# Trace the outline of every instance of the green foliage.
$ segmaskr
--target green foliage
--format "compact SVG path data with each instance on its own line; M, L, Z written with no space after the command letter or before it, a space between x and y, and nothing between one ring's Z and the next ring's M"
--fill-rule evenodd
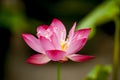
M108 80L109 75L112 69L113 68L109 65L104 66L100 65L97 65L88 75L84 80Z
M17 14L10 11L6 9L7 10L3 9L2 8L0 15L0 25L2 25L9 29L11 29L13 31L17 31L17 32L21 30L25 30L23 29L27 26L24 15L19 13L17 13Z
M108 0L106 1L100 5L87 16L81 21L80 22L77 27L77 29L84 28L92 28L92 31L90 37L91 39L93 35L94 37L95 31L95 27L102 24L111 20L113 20L116 15L119 15L119 3L120 1L116 0Z

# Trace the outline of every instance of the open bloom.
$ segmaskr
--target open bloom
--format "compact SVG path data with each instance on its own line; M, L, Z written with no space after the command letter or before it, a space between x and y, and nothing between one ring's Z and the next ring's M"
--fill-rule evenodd
M82 49L86 42L91 29L90 28L82 29L75 31L76 23L76 21L73 25L68 34L67 39L66 36L66 30L64 25L61 21L57 19L53 19L52 23L48 26L49 25L42 25L38 27L37 28L37 38L30 34L22 34L22 36L24 40L27 44L30 47L34 50L40 54L35 54L33 55L29 58L27 60L28 63L37 64L45 64L52 60L53 61L57 61L61 62L61 61L65 62L63 61L68 61L68 59L69 59L76 62L81 62L94 58L93 56L84 55L76 54L78 51Z

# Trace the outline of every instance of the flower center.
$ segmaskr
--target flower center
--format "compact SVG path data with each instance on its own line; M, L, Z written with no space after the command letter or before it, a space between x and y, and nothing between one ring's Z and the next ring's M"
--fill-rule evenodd
M68 46L66 42L64 41L62 41L61 44L61 48L64 52L68 47Z

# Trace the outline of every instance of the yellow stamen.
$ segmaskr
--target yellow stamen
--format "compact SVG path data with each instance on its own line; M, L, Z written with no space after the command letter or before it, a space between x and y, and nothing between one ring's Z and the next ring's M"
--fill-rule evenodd
M65 51L68 47L67 43L64 41L62 41L61 44L61 49Z
M61 41L61 49L64 51L66 51L68 47L67 43L65 41ZM68 59L69 58L65 57L59 61L62 62L62 63L68 61Z

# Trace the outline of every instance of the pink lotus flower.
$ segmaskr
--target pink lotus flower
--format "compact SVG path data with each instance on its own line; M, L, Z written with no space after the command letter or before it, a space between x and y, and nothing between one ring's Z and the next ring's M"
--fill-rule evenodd
M37 28L37 38L30 34L22 34L22 36L24 40L27 44L30 47L34 50L39 53L34 55L29 58L28 58L27 62L29 63L36 64L45 64L52 60L53 61L57 61L61 62L68 61L68 59L69 59L76 62L83 62L91 59L95 57L91 56L87 56L87 55L74 54L76 53L80 50L82 49L86 42L91 29L90 28L82 29L75 31L76 23L77 22L75 22L70 30L68 35L66 39L66 31L65 27L61 21L57 19L53 19L52 24L51 22L50 26L46 25L42 25L38 27Z

